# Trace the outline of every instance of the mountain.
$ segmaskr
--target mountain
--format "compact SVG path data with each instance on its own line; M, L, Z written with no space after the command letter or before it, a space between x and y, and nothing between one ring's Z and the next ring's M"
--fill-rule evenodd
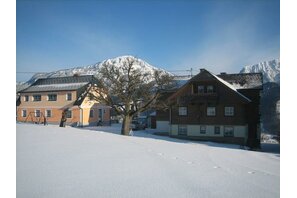
M257 73L259 72L263 74L263 90L260 102L261 104L260 108L262 127L262 131L272 134L280 135L280 113L278 108L280 103L280 59L275 59L273 60L261 62L257 64L246 66L239 73Z
M280 61L279 59L275 59L273 60L261 62L257 64L246 66L239 72L242 73L257 73L259 72L263 74L263 81L264 83L269 82L275 82L279 84L280 84Z
M34 83L37 79L42 78L60 77L69 76L73 76L74 74L85 75L96 75L103 64L111 65L115 65L119 67L123 66L128 60L134 60L135 62L134 66L144 72L147 72L152 73L156 70L157 70L161 71L170 75L172 75L172 74L162 69L157 68L142 60L133 56L121 56L112 59L108 59L97 63L92 65L81 67L77 67L68 69L64 69L47 73L38 73L34 75L33 76L27 83L30 84Z
M267 133L278 135L280 135L280 112L278 108L278 105L280 105L280 85L276 83L272 82L268 82L263 84L263 90L260 102L261 103L260 108L262 124L262 129Z

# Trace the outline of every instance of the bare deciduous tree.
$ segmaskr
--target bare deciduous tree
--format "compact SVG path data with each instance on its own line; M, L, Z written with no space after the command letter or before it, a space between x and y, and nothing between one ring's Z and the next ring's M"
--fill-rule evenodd
M122 135L129 135L130 126L133 116L150 108L153 106L160 95L161 91L172 87L172 77L164 72L156 70L154 72L146 71L141 71L141 68L137 66L137 59L129 56L120 67L114 64L103 63L99 71L99 75L98 77L100 82L97 89L90 95L91 98L114 108L117 113L123 116L123 122L121 132Z

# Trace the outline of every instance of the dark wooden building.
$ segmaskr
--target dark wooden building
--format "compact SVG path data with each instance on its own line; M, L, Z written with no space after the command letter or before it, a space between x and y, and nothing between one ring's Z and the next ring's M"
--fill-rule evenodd
M170 136L192 139L205 140L232 143L249 146L254 148L260 146L260 115L259 111L261 90L262 90L262 74L258 73L240 74L230 74L222 73L218 75L213 74L205 69L201 69L200 73L190 79L187 83L172 94L167 100L170 106L168 113L164 112L157 112L157 118L161 118L164 120L169 120L169 132Z

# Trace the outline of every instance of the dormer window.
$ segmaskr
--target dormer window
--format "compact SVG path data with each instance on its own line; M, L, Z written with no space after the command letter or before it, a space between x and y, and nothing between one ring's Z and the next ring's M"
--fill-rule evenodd
M212 85L208 85L207 88L207 93L214 93L214 86Z
M204 93L204 86L202 85L198 85L198 93Z

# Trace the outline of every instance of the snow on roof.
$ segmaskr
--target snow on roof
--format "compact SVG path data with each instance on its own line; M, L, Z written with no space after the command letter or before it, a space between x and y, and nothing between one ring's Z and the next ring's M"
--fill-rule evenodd
M248 101L251 102L251 100L236 90L232 85L221 78L212 73L208 71L210 74L218 80L229 88L231 89L239 95Z
M229 74L223 73L225 74L220 73L222 74L216 75L231 84L234 88L239 89L262 89L263 81L263 77L261 73L249 73L233 74Z
M151 113L150 116L156 116L156 111L155 111Z
M88 82L84 82L82 83L67 83L55 84L37 85L30 86L30 87L22 91L23 92L32 92L49 91L56 91L75 90L84 86L88 84Z

